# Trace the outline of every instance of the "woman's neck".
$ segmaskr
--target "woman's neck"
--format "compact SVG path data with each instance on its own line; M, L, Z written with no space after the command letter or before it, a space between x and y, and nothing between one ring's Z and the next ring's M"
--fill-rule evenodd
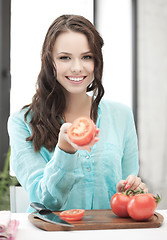
M64 113L66 122L70 122L74 121L77 117L84 116L90 117L91 105L91 97L86 94L73 94L68 97L66 101L66 108Z

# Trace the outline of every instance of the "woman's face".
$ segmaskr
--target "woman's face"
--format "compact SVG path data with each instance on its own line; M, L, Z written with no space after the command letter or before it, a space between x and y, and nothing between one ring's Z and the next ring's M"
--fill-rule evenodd
M77 32L72 31L68 31L60 34L57 38L54 45L53 52L53 58L55 65L57 73L57 80L68 92L73 94L85 92L87 87L94 79L94 62L93 53L91 52L87 38L84 34Z

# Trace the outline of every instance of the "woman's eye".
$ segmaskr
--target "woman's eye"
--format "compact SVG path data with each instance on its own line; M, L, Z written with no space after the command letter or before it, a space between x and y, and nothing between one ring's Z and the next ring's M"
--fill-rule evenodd
M63 60L70 60L70 57L66 56L61 56L60 59Z
M90 60L94 58L92 57L94 56L88 55L81 57L86 60Z

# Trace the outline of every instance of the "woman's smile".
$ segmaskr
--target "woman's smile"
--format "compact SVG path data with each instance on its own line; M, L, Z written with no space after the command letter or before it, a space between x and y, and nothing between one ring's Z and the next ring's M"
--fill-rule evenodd
M86 77L87 76L66 76L67 79L73 84L81 84L84 80Z

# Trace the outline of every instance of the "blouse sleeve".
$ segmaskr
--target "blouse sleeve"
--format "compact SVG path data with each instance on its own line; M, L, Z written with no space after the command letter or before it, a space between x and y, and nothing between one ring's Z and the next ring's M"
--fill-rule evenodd
M64 152L58 147L55 148L52 158L48 160L43 152L35 152L33 148L32 142L26 140L27 137L30 136L30 131L27 124L25 122L19 115L14 115L9 118L8 123L8 130L10 138L11 154L11 163L12 169L21 185L22 185L29 195L30 201L38 201L43 203L44 205L52 210L59 210L66 201L69 193L72 188L76 178L74 172L77 160L77 152L73 154L69 154Z
M127 128L125 140L124 150L123 154L122 163L122 178L125 179L130 175L132 174L136 176L137 176L139 168L138 159L138 144L136 130L134 121L133 114L131 110L129 110L129 114Z

